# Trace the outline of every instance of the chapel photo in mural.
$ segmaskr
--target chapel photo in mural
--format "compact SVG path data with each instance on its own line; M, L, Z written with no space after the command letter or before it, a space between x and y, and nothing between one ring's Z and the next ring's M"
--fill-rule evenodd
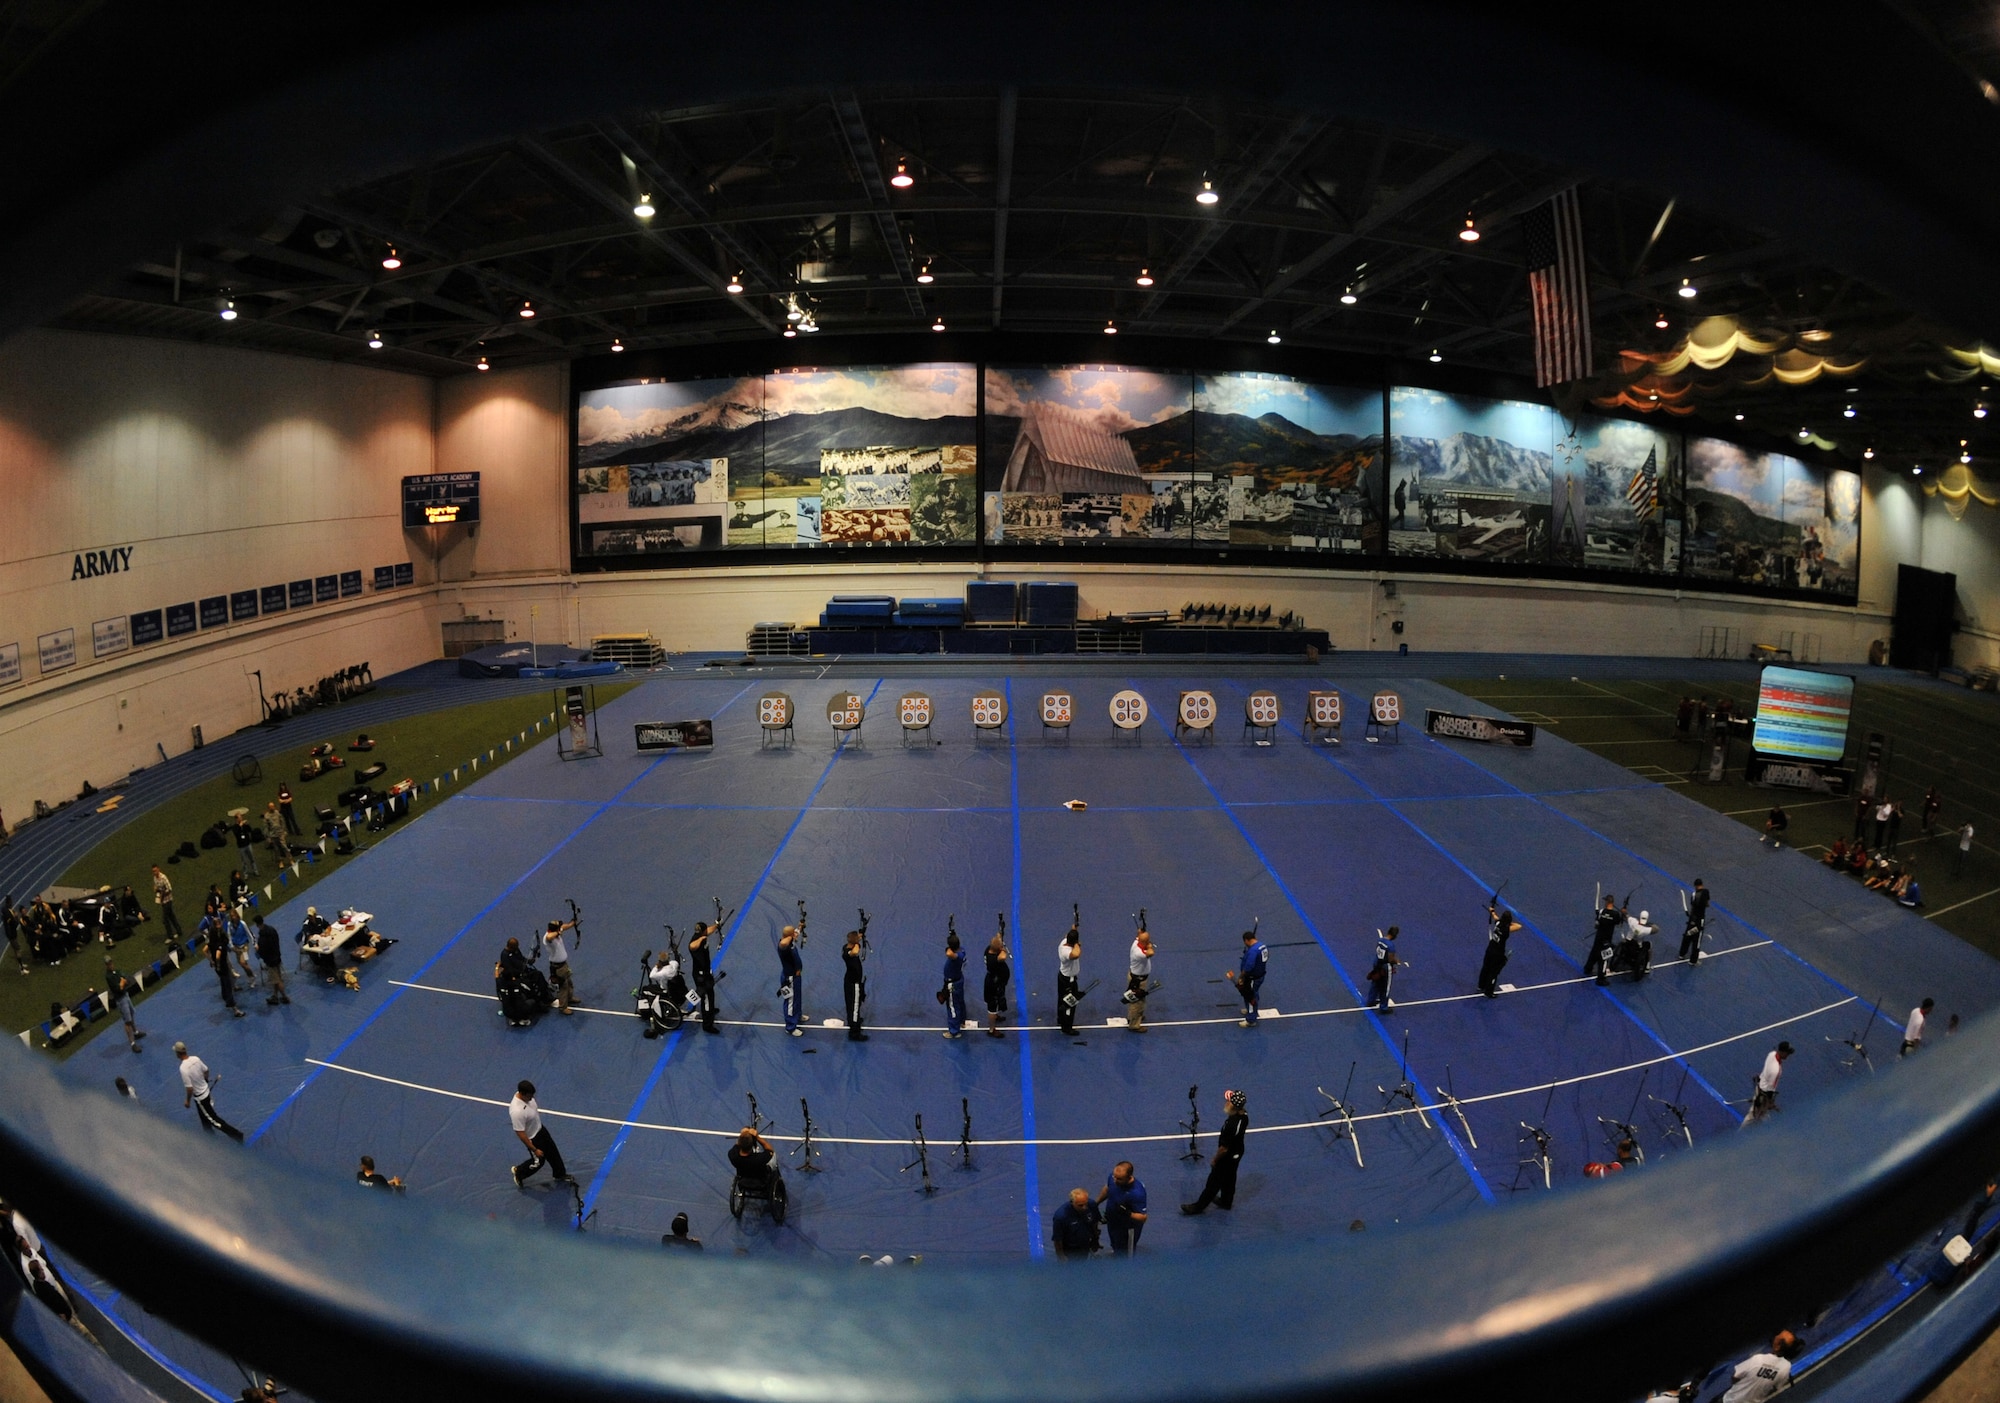
M1280 376L1243 373L1201 376L1194 382L1193 437L1195 466L1228 487L1228 538L1231 545L1353 553L1382 551L1384 543L1380 504L1383 476L1383 397L1379 391L1339 389Z
M1681 436L1645 424L1584 415L1571 425L1558 419L1550 527L1550 558L1553 563L1625 571L1677 574L1680 560L1683 485Z
M1389 487L1387 533L1390 553L1482 561L1539 562L1548 560L1551 518L1555 495L1554 456L1557 417L1550 406L1449 395L1425 389L1395 387L1390 397Z
M1688 439L1684 570L1691 576L1782 588L1815 590L1851 598L1857 591L1860 481L1856 473L1808 464L1784 454L1756 452L1719 439L1696 437Z

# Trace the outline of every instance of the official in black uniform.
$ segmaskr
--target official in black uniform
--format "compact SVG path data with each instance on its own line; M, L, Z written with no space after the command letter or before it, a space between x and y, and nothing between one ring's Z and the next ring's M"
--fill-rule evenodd
M802 1011L802 993L803 971L800 955L797 928L789 925L782 928L779 943L779 955L781 967L781 984L778 991L782 1004L786 1029L790 1036L804 1036L799 1024Z
M1489 936L1478 978L1478 989L1488 997L1498 997L1500 975L1508 959L1507 943L1512 933L1522 927L1510 911L1489 902Z
M996 933L989 943L984 956L985 967L983 987L983 996L988 1015L987 1036L995 1038L1005 1037L999 1025L1008 1008L1007 991L1011 975L1008 948L1004 937Z
M1698 964L1701 954L1701 939L1705 929L1706 914L1710 901L1710 894L1702 879L1696 877L1688 903L1687 922L1679 949L1679 957L1688 961L1690 966Z
M860 931L850 931L846 937L843 949L843 997L849 1040L858 1041L868 1040L868 1036L863 1030L863 1007L866 997L865 960Z
M704 1032L714 1034L720 1032L715 1023L717 1008L715 989L716 982L712 969L712 953L710 947L711 928L707 923L697 921L688 948L693 981L699 1000L701 1024Z
M1624 915L1614 896L1606 895L1600 909L1595 913L1592 945L1583 970L1586 976L1594 975L1598 984L1608 984L1608 963L1618 925Z
M1057 1006L1059 1028L1065 1036L1075 1037L1074 1019L1076 1007L1080 999L1080 969L1081 945L1079 930L1074 924L1059 943L1058 953Z
M1225 1094L1226 1112L1208 1177L1201 1195L1193 1202L1180 1205L1183 1215L1199 1215L1212 1204L1225 1210L1232 1208L1239 1166L1243 1156L1249 1124L1246 1093L1229 1089Z

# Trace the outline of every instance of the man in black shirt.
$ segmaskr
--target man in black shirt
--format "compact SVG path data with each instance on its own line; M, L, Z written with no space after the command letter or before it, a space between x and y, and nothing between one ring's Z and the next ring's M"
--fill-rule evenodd
M697 920L688 947L693 983L699 999L701 1025L705 1033L714 1034L720 1032L715 1023L716 1016L715 977L712 970L711 927L706 923Z
M1061 1260L1073 1262L1084 1261L1101 1247L1099 1235L1102 1222L1100 1210L1085 1189L1071 1189L1067 1202L1053 1216L1052 1234L1056 1255Z
M863 1030L862 1012L866 997L865 956L859 931L852 931L847 934L843 949L843 996L849 1040L860 1041L868 1040L868 1036Z
M1249 1127L1246 1093L1236 1090L1225 1091L1226 1112L1207 1182L1198 1200L1180 1205L1183 1215L1199 1215L1212 1203L1225 1210L1232 1208L1238 1169L1244 1152L1245 1138Z
M781 982L778 992L782 1006L786 1030L792 1036L804 1036L799 1024L802 1013L802 986L803 974L797 927L787 925L782 928L778 947L781 970Z
M279 932L260 916L256 936L257 955L272 992L267 998L267 1005L290 1004L284 981L284 956Z
M404 1186L400 1178L384 1176L378 1172L371 1156L361 1155L356 1175L356 1181L362 1185L380 1189L401 1190Z
M683 1212L677 1214L672 1220L670 1233L662 1236L663 1245L675 1248L699 1251L704 1249L701 1240L689 1236L690 1226L687 1214Z
M1691 966L1698 963L1701 953L1701 938L1705 930L1706 913L1710 902L1710 894L1701 878L1696 878L1688 901L1687 922L1679 950L1679 957L1688 961Z
M1497 901L1489 901L1489 936L1477 982L1478 990L1489 998L1498 996L1500 975L1508 959L1508 940L1521 926L1510 911L1497 905Z
M726 1154L732 1170L738 1179L752 1185L768 1182L773 1176L774 1152L770 1144L753 1127L743 1127L736 1142Z
M1583 973L1587 976L1594 976L1599 984L1608 984L1608 963L1617 927L1624 914L1619 907L1615 896L1607 894L1595 915L1591 949L1584 965Z

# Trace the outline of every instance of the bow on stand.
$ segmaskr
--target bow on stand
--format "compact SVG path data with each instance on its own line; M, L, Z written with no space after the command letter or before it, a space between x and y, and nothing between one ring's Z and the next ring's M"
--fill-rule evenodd
M808 931L806 902L800 898L797 902L798 919L797 924L797 944L802 950L807 941Z
M871 952L871 948L868 936L870 917L864 908L858 908L859 930L861 948L864 958Z
M581 913L577 903L572 899L565 898L571 914L571 925L574 931L576 946L580 949L583 937L581 926Z

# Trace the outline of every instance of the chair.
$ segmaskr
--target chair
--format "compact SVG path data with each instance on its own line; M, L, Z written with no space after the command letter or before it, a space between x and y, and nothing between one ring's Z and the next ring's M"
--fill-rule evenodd
M1008 710L1005 695L997 690L987 689L974 694L971 705L971 713L976 739L984 735L998 735L1007 724Z
M1205 735L1209 743L1213 744L1213 726L1218 709L1212 692L1197 689L1180 691L1177 705L1176 736L1200 734Z
M771 692L759 698L757 715L761 733L760 749L771 744L776 737L782 736L788 745L794 740L793 724L794 708L792 699L785 693Z
M1383 734L1388 734L1400 744L1400 731L1402 704L1400 696L1393 692L1383 691L1375 694L1371 700L1368 719L1364 728L1364 737L1370 743L1377 743Z
M1267 690L1258 690L1249 694L1245 700L1244 735L1254 731L1263 732L1256 739L1268 743L1275 738L1275 731L1281 718L1281 706L1276 694Z
M1040 715L1045 740L1050 729L1060 730L1067 742L1074 711L1073 699L1070 693L1063 691L1053 691L1043 694L1040 703Z
M1327 731L1332 733L1330 738L1335 745L1341 744L1342 702L1339 692L1314 690L1308 693L1306 718L1301 737L1309 743L1315 739L1318 732Z
M733 1176L729 1199L731 1216L740 1220L746 1204L754 1202L762 1204L776 1226L784 1223L788 1202L788 1195L781 1171L774 1163L767 1176L757 1179L747 1179L742 1176Z
M923 733L927 738L931 727L933 708L932 699L927 695L919 693L908 693L900 697L898 705L898 715L904 743L907 744L913 733Z
M1127 689L1114 694L1108 710L1114 727L1121 731L1129 733L1137 740L1142 740L1141 730L1148 717L1148 709L1144 697L1135 691Z

